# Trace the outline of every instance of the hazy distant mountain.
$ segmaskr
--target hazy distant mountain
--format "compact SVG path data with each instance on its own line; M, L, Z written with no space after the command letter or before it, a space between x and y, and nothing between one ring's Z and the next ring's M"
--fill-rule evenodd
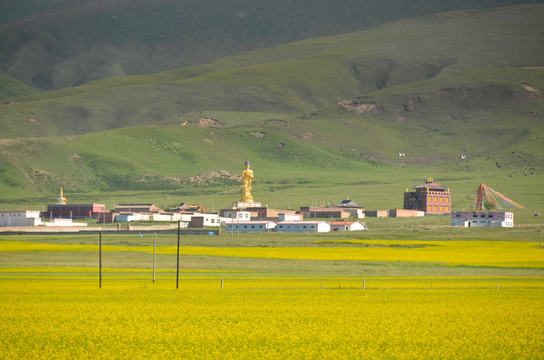
M0 24L3 24L18 20L29 16L37 14L49 8L59 5L59 4L69 0L4 0L0 2Z
M47 90L80 85L94 80L136 74L147 74L176 68L201 64L223 57L303 39L350 32L401 19L452 10L484 8L526 3L539 3L543 1L488 0L484 1L464 0L416 0L412 1L394 0L295 0L291 1L269 0L136 0L114 1L86 0L6 0L0 3L0 40L0 70L9 75L39 90Z

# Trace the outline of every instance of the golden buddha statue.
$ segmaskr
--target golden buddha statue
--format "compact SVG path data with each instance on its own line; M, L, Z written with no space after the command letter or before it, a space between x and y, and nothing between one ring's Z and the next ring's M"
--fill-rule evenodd
M242 187L242 193L241 200L245 202L253 202L253 196L251 195L252 187L252 181L254 177L253 170L250 169L250 162L246 161L245 165L245 169L242 172L242 180L243 178Z

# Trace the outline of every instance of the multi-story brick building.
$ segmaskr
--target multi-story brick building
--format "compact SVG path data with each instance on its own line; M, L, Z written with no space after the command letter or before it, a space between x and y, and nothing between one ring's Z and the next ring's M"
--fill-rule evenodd
M404 209L424 211L426 215L431 214L451 214L451 193L449 189L435 182L433 178L428 178L425 183L413 187L414 191L406 191L404 194Z

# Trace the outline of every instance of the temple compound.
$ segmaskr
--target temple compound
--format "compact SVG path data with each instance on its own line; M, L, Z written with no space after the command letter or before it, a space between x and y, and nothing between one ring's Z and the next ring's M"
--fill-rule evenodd
M53 219L54 218L98 218L100 213L105 212L105 204L68 204L66 199L63 195L63 190L61 187L60 196L57 200L57 203L48 205L47 212L44 213L44 217Z
M406 190L404 194L404 204L403 208L409 210L415 210L424 211L426 215L433 214L451 214L451 194L449 188L443 186L435 182L433 178L427 178L425 183L413 187L414 191L410 191Z

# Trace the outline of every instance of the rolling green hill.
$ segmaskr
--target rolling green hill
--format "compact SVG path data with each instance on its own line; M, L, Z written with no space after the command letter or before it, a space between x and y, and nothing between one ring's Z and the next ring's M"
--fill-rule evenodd
M404 1L400 0L345 0L341 1L315 0L282 1L260 0L245 1L233 0L152 0L99 1L95 0L41 1L37 0L11 1L0 3L0 22L13 21L0 27L0 70L21 81L40 90L47 90L75 86L99 79L121 77L126 75L145 74L201 64L227 56L304 39L351 32L398 20L453 10L487 8L526 3L542 3L537 0L489 0L476 2L467 0L436 0L431 3L425 0Z
M52 91L21 99L16 104L0 107L0 125L7 130L0 135L6 137L61 135L84 133L128 126L144 125L179 117L188 112L212 110L217 111L264 112L295 114L310 113L348 99L387 89L383 94L393 94L404 89L404 96L416 97L429 86L425 81L449 78L454 88L471 87L471 73L486 70L537 67L535 81L539 81L540 63L544 55L544 48L535 44L543 43L544 35L541 29L542 4L485 11L449 13L384 25L374 29L336 36L298 42L227 58L204 65L149 75L103 80L73 88ZM489 110L502 103L503 99L490 96L487 100ZM487 74L489 81L501 82L501 71L492 71ZM539 89L543 86L528 79L529 84ZM451 86L443 82L442 87Z
M37 91L21 82L1 72L0 73L0 101L3 101L7 99L29 95L37 93Z
M455 208L465 208L479 182L484 181L532 209L540 209L544 201L540 188L544 177L544 103L542 97L544 78L541 22L544 5L529 5L489 10L452 12L401 21L347 34L302 41L229 57L205 64L155 74L115 78L13 99L0 106L0 202L4 208L16 204L39 207L51 201L61 185L69 192L71 201L119 202L146 201L170 204L187 199L204 204L209 208L228 206L238 199L240 170L245 160L251 160L257 175L255 190L257 200L276 206L291 207L311 201L318 203L337 202L348 196L371 207L401 207L401 195L405 188L420 183L425 176L433 176L456 192Z

